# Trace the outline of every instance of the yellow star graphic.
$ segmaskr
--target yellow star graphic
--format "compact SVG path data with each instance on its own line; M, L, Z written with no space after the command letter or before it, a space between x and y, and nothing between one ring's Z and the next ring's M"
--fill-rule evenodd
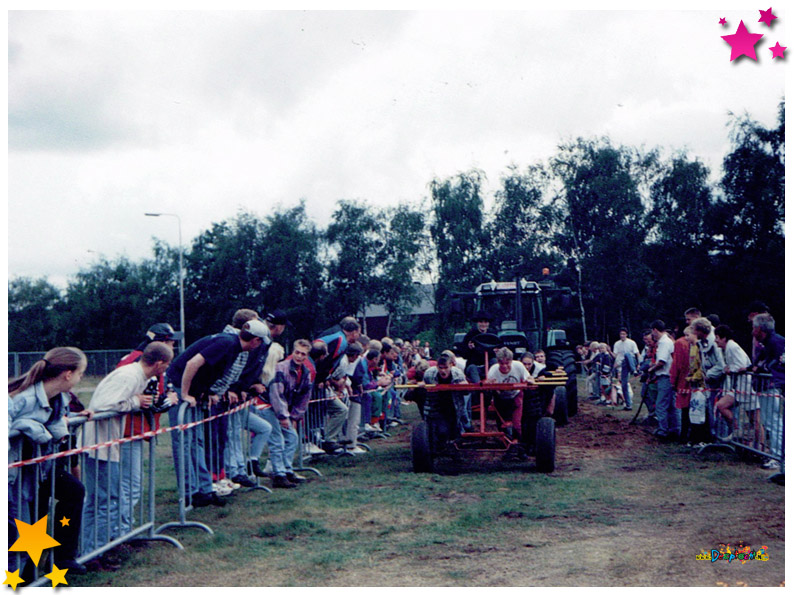
M64 527L69 526L70 519L63 517L60 522L61 522L63 528Z
M53 569L51 573L45 575L45 577L50 579L52 582L52 587L55 588L59 584L69 584L65 579L65 575L68 569L60 569L53 563Z
M2 584L11 586L14 591L18 585L25 582L19 575L19 569L13 572L6 571L6 580Z
M42 519L31 525L17 519L15 519L16 526L19 533L19 537L9 549L9 551L16 552L27 552L34 564L38 565L43 550L51 548L61 544L47 534L47 514Z

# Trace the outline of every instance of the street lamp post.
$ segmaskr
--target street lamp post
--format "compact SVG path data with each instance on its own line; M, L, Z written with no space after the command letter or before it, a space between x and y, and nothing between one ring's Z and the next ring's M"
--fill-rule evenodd
M145 216L153 217L166 216L171 216L176 218L178 222L179 244L179 282L180 304L180 329L182 333L182 337L180 341L180 351L185 351L185 329L184 306L183 268L183 251L182 246L181 219L177 214L167 213L145 213Z

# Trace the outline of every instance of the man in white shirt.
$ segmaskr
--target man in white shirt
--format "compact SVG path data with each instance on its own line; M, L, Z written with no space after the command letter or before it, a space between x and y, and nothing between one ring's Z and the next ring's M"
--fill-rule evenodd
M681 428L680 410L675 407L675 394L670 379L670 372L674 347L674 343L665 330L665 323L660 320L655 320L651 325L652 334L657 343L656 356L656 363L649 368L649 373L655 373L657 380L657 388L656 415L658 422L658 428L655 435L665 441L677 440Z
M87 553L128 532L133 528L135 508L141 496L143 439L89 451L84 464L84 475L86 479L86 501L83 513L83 535L82 550ZM96 388L87 408L95 413L112 411L143 415L142 411L151 406L153 395L142 394L150 378L159 376L164 373L173 358L173 349L163 342L153 341L146 347L139 361L116 369L103 379ZM123 438L124 416L118 416L110 419L86 422L83 431L83 445L91 445ZM177 399L176 393L171 393L172 405Z
M619 332L620 339L614 345L613 352L615 356L615 367L619 372L623 397L625 401L625 409L630 411L632 407L631 394L629 390L629 378L636 370L637 363L639 358L639 351L636 342L628 337L628 330L622 327Z
M494 351L498 362L488 370L486 383L522 383L535 384L534 380L524 365L520 362L514 361L512 351L505 346ZM501 429L509 436L518 438L521 431L521 421L523 409L523 389L518 389L498 391L495 393L494 404L497 411L504 422Z

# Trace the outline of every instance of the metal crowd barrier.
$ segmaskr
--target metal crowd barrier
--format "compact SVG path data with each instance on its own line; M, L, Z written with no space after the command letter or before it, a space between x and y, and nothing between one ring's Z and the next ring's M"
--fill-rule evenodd
M84 563L125 542L135 540L165 541L183 550L182 545L174 538L157 534L155 527L155 432L108 441L85 443L83 438L87 424L101 432L112 424L123 430L128 417L139 417L144 413L124 414L109 412L94 415L90 421L85 416L69 417L70 435L66 450L41 457L41 445L34 445L23 435L16 431L10 432L9 441L17 441L24 459L9 462L9 539L16 533L11 530L12 516L29 523L38 521L46 509L48 517L48 533L63 543L77 540L74 559L79 563ZM38 567L34 567L26 586L46 585L47 580ZM12 557L9 553L9 567L23 568L25 561L18 552ZM45 566L51 571L55 556L50 554Z
M717 441L701 448L700 452L717 448L725 448L733 452L739 449L779 462L780 470L769 479L785 474L785 402L784 393L773 385L771 374L730 374L724 387L718 391L711 391L707 412L711 415L710 423L712 432ZM732 427L728 424L726 419L716 410L714 401L726 394L733 394L734 398Z
M196 407L191 407L185 402L169 410L171 425L172 452L177 480L178 504L178 520L165 523L156 529L155 533L159 533L175 527L198 528L213 535L212 529L205 523L187 520L187 513L194 509L193 498L202 490L210 496L213 491L213 469L219 473L224 464L219 441L226 442L229 438L225 430L226 424L219 421L233 416L246 413L246 409L252 406L254 402L251 400L211 416L209 402L199 402ZM240 439L242 443L242 450L246 455L250 448L248 438L250 434L246 415L246 425L240 428ZM257 485L246 490L272 491L259 483L259 478L255 478Z

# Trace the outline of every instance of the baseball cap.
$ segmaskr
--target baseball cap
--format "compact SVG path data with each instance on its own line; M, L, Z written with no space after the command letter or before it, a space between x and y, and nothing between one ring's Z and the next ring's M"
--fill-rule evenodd
M175 331L171 325L167 323L156 323L149 328L145 336L151 341L181 340L183 336L182 331Z
M277 309L272 312L266 315L265 320L270 323L276 325L285 325L288 323L288 319L287 315L285 311L281 309Z
M243 324L242 330L247 332L254 336L262 339L264 344L271 344L271 337L269 329L265 323L257 319L253 319Z

